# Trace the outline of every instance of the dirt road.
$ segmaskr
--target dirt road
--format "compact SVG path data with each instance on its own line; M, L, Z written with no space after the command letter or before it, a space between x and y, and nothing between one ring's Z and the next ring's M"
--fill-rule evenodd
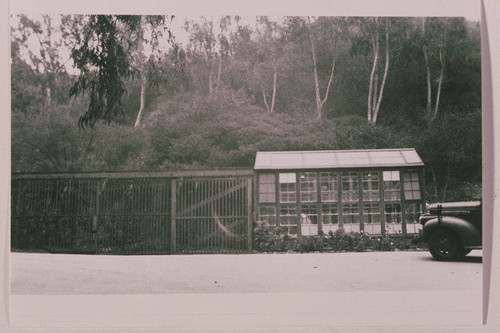
M482 290L482 251L475 250L461 262L438 262L433 260L427 251L407 252L332 253L292 254L205 255L114 256L49 254L41 253L11 253L11 294L61 295L76 294L146 294L191 293L240 293L386 291Z

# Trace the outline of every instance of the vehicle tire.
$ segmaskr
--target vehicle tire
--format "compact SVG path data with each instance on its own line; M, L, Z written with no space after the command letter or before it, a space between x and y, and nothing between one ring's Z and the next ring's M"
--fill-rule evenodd
M462 246L459 238L452 231L444 230L437 230L431 234L428 244L429 250L432 255L436 260L443 261L450 261L459 259L465 256L465 251Z

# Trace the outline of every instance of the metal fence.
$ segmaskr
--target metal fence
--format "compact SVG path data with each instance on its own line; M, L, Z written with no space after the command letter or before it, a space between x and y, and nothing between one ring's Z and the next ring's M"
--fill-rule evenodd
M16 174L12 175L11 210L11 244L13 249L74 253L125 254L196 253L223 253L246 252L251 250L252 232L252 170L216 170L187 172L72 174L50 174L40 175Z

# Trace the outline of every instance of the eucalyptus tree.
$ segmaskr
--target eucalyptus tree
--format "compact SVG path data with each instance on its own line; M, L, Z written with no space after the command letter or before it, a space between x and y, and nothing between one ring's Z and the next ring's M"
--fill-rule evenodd
M261 91L263 100L266 107L267 113L271 114L275 112L276 99L278 83L278 72L283 69L285 65L283 59L283 42L281 38L281 28L278 22L272 20L268 17L258 17L257 21L262 29L259 34L256 41L257 55L257 64L253 75L258 83ZM268 93L269 85L271 91L268 102Z
M316 109L316 117L321 120L324 116L323 108L328 99L331 86L333 81L338 50L337 49L339 37L345 32L343 18L325 17L321 17L311 22L311 17L307 17L304 21L310 46L311 55L313 66L313 73ZM317 36L322 36L327 38L330 42L331 56L331 64L324 94L322 97L320 86L320 76L318 72L316 40Z
M18 55L25 54L31 66L40 78L41 89L44 91L45 98L43 110L46 110L48 115L53 105L54 95L58 81L58 77L62 74L66 73L65 64L61 54L65 46L65 41L62 37L59 23L60 17L55 17L47 15L41 15L39 19L21 14L18 18L18 26L12 30L12 37L19 49Z
M369 88L367 102L367 121L372 124L375 125L377 121L388 73L390 61L389 44L389 23L388 19L376 17L366 19L364 23L364 28L368 34L373 56L372 67L369 79ZM380 66L381 58L381 45L382 43L384 63L383 68ZM380 81L380 73L382 77Z
M169 30L165 27L163 19L156 17L141 16L140 27L143 32L138 34L132 53L132 66L137 69L141 87L140 94L140 104L134 125L135 128L141 126L146 100L146 92L148 85L158 85L163 80L168 79L163 75L166 71L159 64L164 56L164 52L160 49L159 40L163 35L164 30L168 32L168 40L165 42L169 43L173 41L173 36ZM145 35L148 32L149 37Z
M445 70L446 62L447 25L447 18L421 18L421 25L422 39L421 37L422 47L421 45L425 66L427 91L426 108L427 113L426 116L429 122L433 121L436 117L438 113ZM433 77L432 72L432 62L437 63L437 70L438 74ZM433 99L433 90L435 91L434 96L434 102ZM434 80L436 84L432 84Z
M211 18L201 17L201 21L187 20L185 22L184 28L190 35L190 44L192 56L197 57L204 65L206 71L208 92L210 97L216 89L220 88L222 82L221 79L223 68L223 64L230 53L230 45L229 41L230 27L233 19L229 16L224 16L217 20ZM235 20L240 20L236 16Z
M141 16L119 15L87 15L68 22L67 30L74 39L74 46L70 54L76 67L80 72L76 83L71 87L70 96L89 94L89 106L86 112L79 118L79 126L84 127L89 126L93 127L98 120L109 123L119 116L123 114L123 107L122 100L126 92L125 81L137 75L139 71L133 62L134 53L137 49L137 45L143 41L145 32ZM165 16L147 16L146 21L153 26L162 26L165 21Z

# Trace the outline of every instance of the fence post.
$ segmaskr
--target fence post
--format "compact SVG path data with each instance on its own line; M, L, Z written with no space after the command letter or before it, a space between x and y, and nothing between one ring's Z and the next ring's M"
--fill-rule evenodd
M252 201L252 178L247 178L247 212L248 220L247 225L248 231L248 239L247 237L248 245L248 251L250 252L252 251L253 243L253 219L252 206L253 208Z
M176 185L176 180L172 178L171 183L171 252L173 255L176 251L176 198L177 194Z
M98 180L97 184L96 193L96 203L95 214L93 217L92 226L92 230L91 230L94 246L94 253L97 254L98 250L97 238L98 236L97 228L100 208L100 200L101 192L103 184L102 185L102 180Z

